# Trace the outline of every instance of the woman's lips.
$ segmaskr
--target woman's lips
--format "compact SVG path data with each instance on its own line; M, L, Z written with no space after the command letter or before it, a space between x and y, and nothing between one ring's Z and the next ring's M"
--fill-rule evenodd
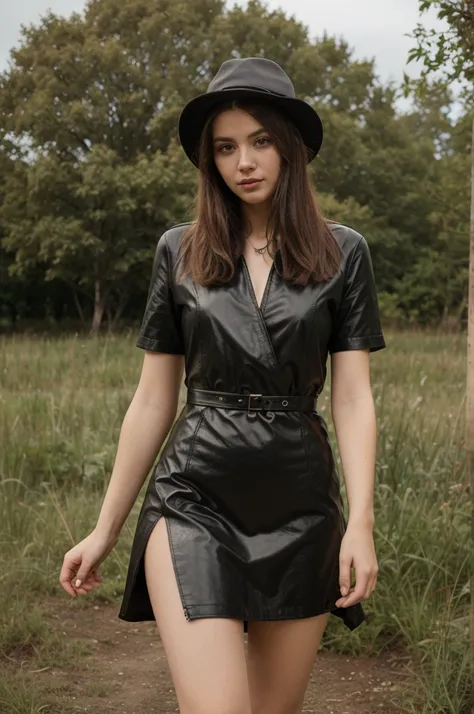
M250 189L255 187L261 184L262 182L262 180L258 180L248 183L238 184L244 189Z

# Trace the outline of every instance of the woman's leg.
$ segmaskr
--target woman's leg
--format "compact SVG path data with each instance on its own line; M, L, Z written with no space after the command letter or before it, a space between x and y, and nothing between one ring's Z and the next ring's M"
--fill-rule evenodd
M181 714L251 714L246 664L243 625L242 620L217 618L206 618L187 622L184 615L172 563L165 519L161 517L150 535L145 552L145 574L151 602L161 640L165 651Z
M301 714L304 698L323 632L326 626L330 613L326 613L314 617L295 620L287 620L275 622L248 622L248 676L252 709L252 714Z

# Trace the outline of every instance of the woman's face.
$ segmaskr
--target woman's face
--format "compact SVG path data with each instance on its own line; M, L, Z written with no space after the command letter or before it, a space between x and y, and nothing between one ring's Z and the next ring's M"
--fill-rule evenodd
M220 113L213 122L213 147L215 164L227 186L243 201L249 204L258 204L270 200L275 190L279 176L281 160L280 154L271 140L269 135L258 121L242 109L233 108ZM250 184L246 187L242 184L243 180L258 179L257 183Z

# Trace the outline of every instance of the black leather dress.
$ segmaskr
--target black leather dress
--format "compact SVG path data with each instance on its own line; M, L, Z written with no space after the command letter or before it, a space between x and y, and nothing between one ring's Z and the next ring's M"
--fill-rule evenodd
M339 549L346 525L340 494L340 482L325 421L315 406L311 411L260 411L185 403L149 480L137 524L119 618L129 621L154 620L144 574L143 555L149 535L160 517L165 517L177 582L185 618L225 617L243 619L245 632L249 621L279 620L310 617L329 611L353 630L367 618L360 602L347 608L335 608L339 597ZM385 347L369 248L364 237L349 227L334 223L331 228L344 253L340 271L329 282L297 287L282 279L278 251L271 269L259 309L244 256L240 257L233 281L225 286L207 288L194 284L189 277L180 285L175 276L180 237L187 224L179 224L162 235L158 242L146 308L137 346L147 350L185 355L186 388L237 394L296 395L317 398L324 387L328 352L358 349L380 350Z

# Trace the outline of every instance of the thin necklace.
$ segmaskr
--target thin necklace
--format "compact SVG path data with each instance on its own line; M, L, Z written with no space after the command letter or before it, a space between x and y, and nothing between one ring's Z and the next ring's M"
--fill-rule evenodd
M266 252L269 245L272 241L270 238L267 242L266 245L260 248L256 248L252 243L248 237L247 239L256 253L260 255L264 255L265 251Z

